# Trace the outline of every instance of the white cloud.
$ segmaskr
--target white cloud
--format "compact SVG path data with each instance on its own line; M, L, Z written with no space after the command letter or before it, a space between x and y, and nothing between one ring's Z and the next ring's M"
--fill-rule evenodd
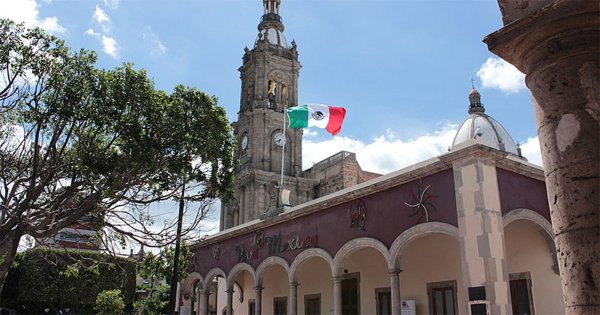
M119 0L103 0L104 4L112 9L117 9L119 2Z
M59 24L57 17L50 17L40 18L38 4L35 0L0 0L0 18L6 18L11 19L17 22L24 22L27 27L39 27L50 33L63 33L67 30Z
M111 37L102 34L101 41L103 47L103 51L114 58L118 58L119 52L119 48L117 43L115 39Z
M142 36L143 40L148 42L152 45L151 54L154 55L161 55L165 54L168 50L168 49L162 42L157 35L151 32L148 27L148 31L143 33Z
M446 152L451 144L457 130L457 126L447 123L438 130L415 139L401 140L394 133L388 130L385 134L377 137L369 143L347 137L337 136L324 141L303 140L303 165L305 169L322 160L340 151L344 150L356 153L358 162L364 170L384 174L394 171L399 169L442 154Z
M523 156L527 158L529 162L541 166L543 166L541 155L540 145L538 136L528 138L525 142L520 145L522 152Z
M95 29L90 28L85 31L85 34L91 36L95 38L99 41L102 46L103 52L114 58L119 58L119 46L115 38L110 35L110 25L111 23L110 18L97 4L96 6L93 15L92 14L93 21L97 22L102 28L101 32L97 32Z
M85 34L93 37L97 39L101 43L103 50L103 52L109 55L114 58L119 58L119 47L117 42L114 38L100 33L90 28L91 29L85 30Z
M499 58L491 57L486 60L477 73L477 76L482 80L483 87L490 88L495 88L509 94L518 92L526 88L524 80L525 75L515 68L514 66Z
M92 29L91 28L87 30L86 29L85 34L90 36L97 37L101 36L101 34L96 32Z
M102 9L97 5L96 4L95 10L93 14L93 19L100 24L106 24L110 23L110 19Z

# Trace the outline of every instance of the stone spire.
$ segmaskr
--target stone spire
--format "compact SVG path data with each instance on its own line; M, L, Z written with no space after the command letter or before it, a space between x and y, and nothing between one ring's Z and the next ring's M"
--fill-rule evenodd
M281 17L279 14L279 10L281 2L281 0L263 0L264 12L263 16L261 17L261 21L258 26L258 30L261 31L271 28L278 30L279 32L283 32L284 28Z

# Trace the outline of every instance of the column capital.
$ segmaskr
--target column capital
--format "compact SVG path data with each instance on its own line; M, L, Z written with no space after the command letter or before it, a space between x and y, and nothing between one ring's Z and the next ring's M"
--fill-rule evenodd
M261 291L265 288L264 287L259 285L260 286L255 286L254 289L256 291Z
M229 295L234 293L236 291L233 289L227 289L225 292Z
M295 281L294 282L290 282L289 285L292 287L296 287L301 283L299 283Z
M394 268L396 269L390 269L388 270L388 274L391 276L397 276L403 271L399 268Z
M519 19L505 26L501 29L485 37L484 41L488 46L489 50L516 66L521 72L531 75L533 70L539 69L540 63L552 63L557 59L572 56L573 49L588 49L594 47L589 43L597 43L598 34L596 18L599 13L597 3L593 1L563 0L545 8L526 18ZM569 36L560 36L564 34L569 34Z

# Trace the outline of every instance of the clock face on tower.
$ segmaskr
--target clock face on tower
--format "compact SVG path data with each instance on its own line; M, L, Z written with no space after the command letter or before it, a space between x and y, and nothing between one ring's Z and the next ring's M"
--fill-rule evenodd
M280 131L279 131L274 134L273 140L275 144L276 145L282 147L286 142L285 135Z

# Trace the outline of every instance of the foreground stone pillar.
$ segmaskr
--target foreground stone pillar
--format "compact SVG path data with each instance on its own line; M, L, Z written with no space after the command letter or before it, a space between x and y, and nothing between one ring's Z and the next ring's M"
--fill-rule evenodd
M391 315L401 315L401 300L400 296L399 275L399 270L389 270L390 280L390 284L391 306Z
M334 300L334 315L342 315L342 297L341 286L342 278L340 277L334 277L333 280L334 286L333 290Z
M505 27L483 39L490 50L515 66L526 75L526 83L532 94L545 172L547 188L567 314L600 314L600 69L600 1L556 0L529 1L529 6L518 0L499 0Z

